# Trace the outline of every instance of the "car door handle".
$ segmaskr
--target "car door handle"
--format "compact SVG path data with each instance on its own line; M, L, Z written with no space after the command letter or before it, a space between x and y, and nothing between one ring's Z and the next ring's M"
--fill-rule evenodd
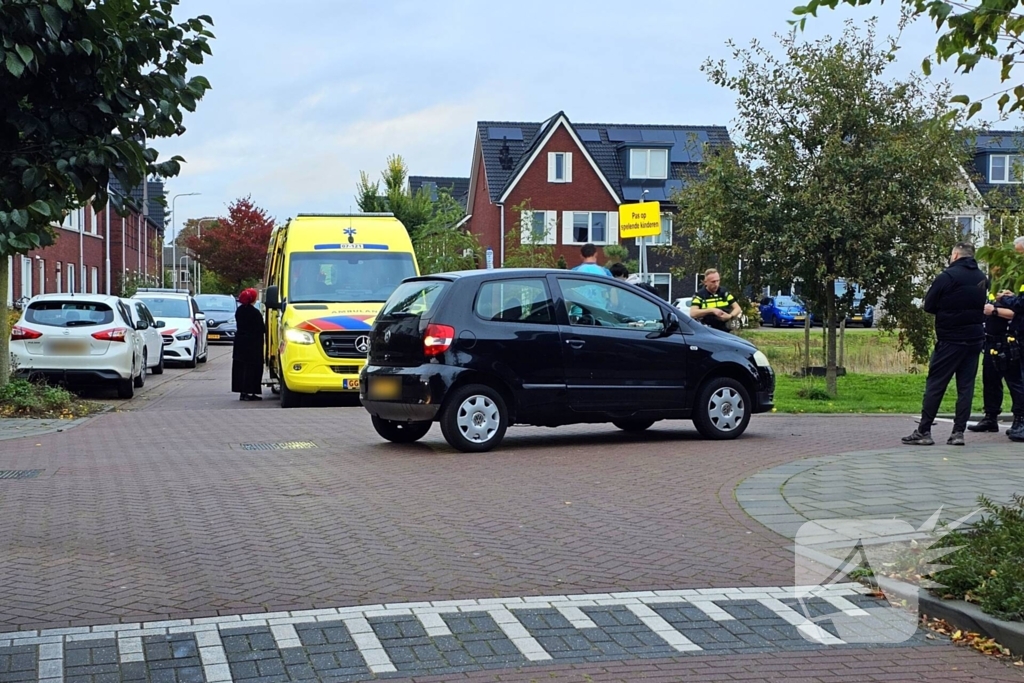
M571 348L576 349L581 349L585 344L585 340L574 339L570 339L565 341Z

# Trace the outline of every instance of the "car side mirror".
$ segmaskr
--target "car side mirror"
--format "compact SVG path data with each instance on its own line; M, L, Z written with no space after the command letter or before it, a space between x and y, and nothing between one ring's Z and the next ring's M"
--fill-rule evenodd
M653 331L647 335L647 338L652 339L662 338L673 334L681 329L681 326L678 317L673 314L669 314L663 321L663 329L659 330Z
M201 321L206 319L206 315L202 312L199 312L195 314L195 319Z
M273 285L266 288L264 296L264 303L268 309L277 310L281 310L281 302L279 296L279 286Z
M158 328L162 328L166 326L166 325L165 321L156 321L155 323L155 327Z
M135 327L137 330L141 331L149 329L150 325L146 320L139 320Z

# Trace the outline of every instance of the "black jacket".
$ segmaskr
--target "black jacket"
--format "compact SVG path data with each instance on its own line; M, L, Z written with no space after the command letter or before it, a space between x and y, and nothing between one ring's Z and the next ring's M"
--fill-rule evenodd
M242 362L257 363L262 364L264 357L264 346L265 326L263 317L254 306L243 304L238 307L235 314L237 331L233 345L233 360Z
M984 307L987 302L987 279L974 258L964 257L955 261L937 277L929 289L924 300L924 311L935 315L935 329L938 341L964 343L975 343L984 341Z

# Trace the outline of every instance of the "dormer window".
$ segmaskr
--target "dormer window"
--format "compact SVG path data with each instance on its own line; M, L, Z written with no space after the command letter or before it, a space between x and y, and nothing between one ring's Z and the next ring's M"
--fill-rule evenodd
M1024 163L1024 156L1020 155L1002 155L996 154L990 156L990 170L989 177L991 183L1021 183L1021 164Z
M668 149L630 149L630 179L668 179Z

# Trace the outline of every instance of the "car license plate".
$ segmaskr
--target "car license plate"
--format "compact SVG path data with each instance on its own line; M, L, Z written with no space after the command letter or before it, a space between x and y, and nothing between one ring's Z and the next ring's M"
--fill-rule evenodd
M359 389L360 385L360 379L344 379L343 382L343 389L349 390L347 389L355 390Z
M795 316L794 319L796 321L803 321L805 320L805 316Z
M48 351L53 354L83 354L87 352L87 345L81 341L61 340L55 340L50 343L48 347Z
M208 334L208 339L213 340L218 340L222 337L218 334Z
M401 379L398 377L374 377L369 381L368 388L368 392L369 398L377 400L392 400L400 397L401 393Z
M863 320L862 316L853 316L852 320L855 322L860 322Z

